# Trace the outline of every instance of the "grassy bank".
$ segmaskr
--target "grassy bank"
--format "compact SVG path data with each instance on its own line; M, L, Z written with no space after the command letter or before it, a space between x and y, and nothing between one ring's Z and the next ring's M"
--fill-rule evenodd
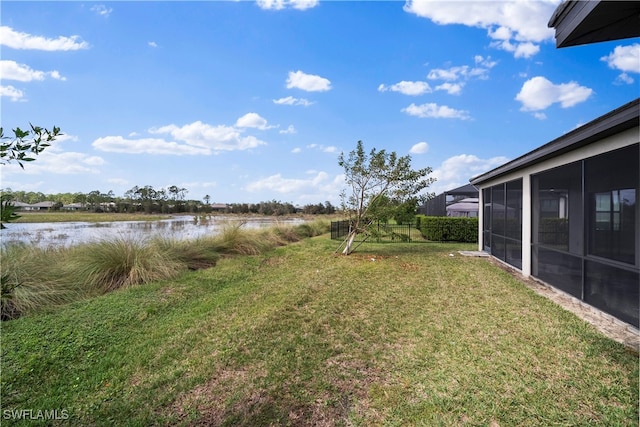
M170 218L170 215L150 215L138 213L106 213L62 211L34 212L23 212L18 212L21 217L11 223L38 223L61 222L100 222L123 221L153 221Z
M287 425L413 425L438 426L464 425L535 426L566 425L637 426L638 416L638 355L599 334L592 327L522 285L515 278L483 259L459 257L456 251L471 246L448 244L364 244L351 257L333 256L336 243L324 236L253 255L222 257L214 268L183 273L175 278L122 289L103 296L2 324L2 412L24 409L65 411L71 419L58 421L62 425L212 425L235 426Z
M221 255L255 255L274 248L324 233L329 229L329 221L317 220L295 225L275 225L269 228L257 229L244 229L242 222L230 222L223 225L219 233L190 240L183 240L158 237L140 240L120 238L102 240L70 247L54 248L40 248L32 245L16 244L0 248L1 258L1 314L3 320L54 309L71 302L89 298L125 287L130 287L155 281L173 279L188 270L197 270L214 266Z

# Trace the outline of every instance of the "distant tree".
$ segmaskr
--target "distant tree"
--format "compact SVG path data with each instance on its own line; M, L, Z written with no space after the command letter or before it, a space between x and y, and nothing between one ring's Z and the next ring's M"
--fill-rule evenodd
M433 172L430 167L415 170L411 169L411 156L398 157L396 153L373 149L367 154L364 149L362 141L358 141L356 149L350 152L347 158L342 152L338 159L338 163L344 170L346 183L348 187L341 195L343 209L349 214L350 230L345 240L340 246L338 250L344 246L342 253L348 256L353 250L353 243L358 234L366 232L367 227L376 220L376 216L388 212L388 208L382 209L384 197L394 204L413 203L417 204L429 196L420 193L436 181L428 176Z
M87 195L83 193L76 193L74 194L73 203L78 203L84 208L87 202Z

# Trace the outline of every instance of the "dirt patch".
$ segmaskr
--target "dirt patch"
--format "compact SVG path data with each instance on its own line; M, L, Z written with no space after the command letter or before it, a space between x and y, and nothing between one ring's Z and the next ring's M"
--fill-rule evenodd
M363 364L336 359L331 359L326 362L330 377L331 387L309 400L300 397L299 384L279 384L276 389L260 389L260 381L266 374L258 369L223 369L206 383L198 386L178 397L165 411L165 415L177 417L179 422L191 426L219 426L226 425L241 426L276 425L329 427L344 425L353 408L354 401L366 398L370 384L380 378Z

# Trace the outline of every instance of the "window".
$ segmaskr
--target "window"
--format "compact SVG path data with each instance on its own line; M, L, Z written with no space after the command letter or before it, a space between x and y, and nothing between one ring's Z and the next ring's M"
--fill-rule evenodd
M581 162L576 162L541 173L533 177L533 236L534 244L542 245L550 249L560 250L582 255L583 226L582 185L581 179L582 173Z
M518 268L522 268L522 180L520 179L483 189L484 208L483 229L483 243L486 250L490 250L492 255Z
M553 169L532 176L532 274L557 288L636 326L640 325L640 257L637 253L640 249L640 212L636 206L640 190L640 160L639 143L624 148Z
M588 254L632 265L636 263L636 247L635 240L636 236L637 218L636 206L638 182L640 178L638 170L638 145L635 150L631 147L585 160L585 179L588 195L587 213L589 217L588 242Z

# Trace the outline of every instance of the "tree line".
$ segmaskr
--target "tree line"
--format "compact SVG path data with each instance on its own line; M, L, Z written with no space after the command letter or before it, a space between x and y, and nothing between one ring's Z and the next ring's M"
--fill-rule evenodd
M232 214L253 214L275 216L287 215L296 213L315 214L332 214L336 212L336 208L328 201L324 203L310 204L298 208L291 203L273 200L254 203L211 204L211 198L208 194L201 200L187 199L188 189L175 186L158 189L148 185L142 187L136 186L126 191L123 196L116 196L113 191L104 192L97 190L86 193L77 192L71 193L45 194L41 192L25 191L14 191L9 188L1 190L3 199L31 204L49 201L54 203L51 210L63 210L65 206L74 205L80 209L92 212L143 213L159 213L163 214L180 213L210 213L214 211Z

